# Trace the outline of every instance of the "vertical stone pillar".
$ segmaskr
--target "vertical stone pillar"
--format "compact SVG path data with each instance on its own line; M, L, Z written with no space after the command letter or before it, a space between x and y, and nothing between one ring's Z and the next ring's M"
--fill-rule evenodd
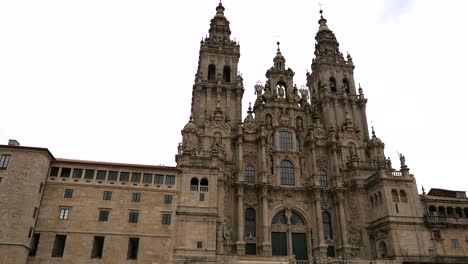
M243 186L239 185L238 187L238 191L237 195L238 199L237 217L238 231L238 238L236 244L237 250L237 254L240 255L245 255L245 251L244 230L244 216L243 199L244 195L243 190Z
M264 256L270 256L272 255L272 251L270 239L269 228L269 220L268 199L268 189L265 187L263 187L262 192L262 216L263 224L262 222L263 241L262 245L263 253Z
M243 182L244 180L244 175L243 156L243 142L242 135L239 135L238 142L238 181Z
M266 141L265 143L266 137L263 136L263 127L262 130L260 140L261 154L260 152L261 158L260 156L261 164L261 174L260 172L261 177L260 182L265 183L269 182L268 181L267 177L268 169L267 165L266 146Z
M327 248L324 242L323 224L322 217L321 198L320 193L320 189L315 189L314 192L314 204L316 217L317 231L317 245L315 248L315 254L316 256L325 257Z
M348 232L346 219L344 207L344 196L342 191L339 191L337 195L338 195L339 214L340 228L341 232L342 248L342 252L343 256L349 256L350 252L350 248L348 242Z

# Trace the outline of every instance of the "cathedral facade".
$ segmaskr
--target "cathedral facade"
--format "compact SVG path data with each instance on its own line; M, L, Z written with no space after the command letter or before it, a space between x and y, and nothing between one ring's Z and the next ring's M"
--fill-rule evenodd
M468 263L468 201L465 192L436 189L419 195L415 179L401 154L398 169L385 157L384 144L368 126L366 115L367 100L361 87L355 84L353 73L354 65L350 55L342 56L338 42L321 13L311 69L306 75L307 88L297 88L293 80L295 72L287 66L279 44L271 68L266 70L266 83L258 83L248 92L255 92L256 100L248 109L246 117L242 116L243 78L237 74L241 46L231 38L230 24L220 3L210 24L209 35L201 41L197 73L193 85L190 121L182 129L182 140L177 150L175 167L100 162L55 158L46 148L24 147L13 139L6 145L0 145L0 263L302 263Z

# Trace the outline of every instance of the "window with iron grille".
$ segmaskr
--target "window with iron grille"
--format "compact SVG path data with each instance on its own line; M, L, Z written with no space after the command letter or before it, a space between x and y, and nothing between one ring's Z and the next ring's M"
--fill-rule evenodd
M141 180L141 173L132 173L131 182L135 183L139 183Z
M319 173L319 183L321 187L326 187L328 185L328 181L327 172L323 169L321 169Z
M129 223L138 223L139 212L135 211L130 211L129 214Z
M164 204L172 204L172 195L164 195Z
M73 194L73 189L65 189L64 194L64 198L72 198Z
M154 184L159 184L157 185L164 184L164 175L159 174L155 174L154 180Z
M99 170L97 171L96 180L105 180L106 176L106 171L104 170Z
M281 183L283 185L293 185L295 184L294 167L293 163L291 161L287 160L282 160L284 161L281 161L280 169Z
M82 178L83 173L83 169L81 169L75 168L73 172L73 178Z
M132 193L132 202L140 202L141 194L142 193Z
M166 225L170 225L171 223L171 214L169 213L163 213L162 216L162 224Z
M284 150L291 150L293 147L292 136L291 132L284 131L280 131L280 148Z
M175 176L173 175L166 175L166 180L165 184L168 185L174 185L175 183Z
M85 175L84 178L90 180L94 179L94 177L95 171L90 169L86 169L85 171Z
M255 168L253 166L249 165L246 167L245 174L245 180L247 183L251 183L251 184L255 183Z
M116 171L109 171L108 180L111 181L117 181L118 176L118 172Z
M153 176L154 175L150 174L145 173L143 176L143 183L147 184L151 184L153 180Z
M112 192L110 191L104 191L103 194L103 200L111 200L112 196Z
M99 212L99 219L97 219L101 222L105 222L108 221L109 214L109 210L107 209L100 209Z
M128 172L120 172L120 182L127 182L129 181L129 177L130 173Z

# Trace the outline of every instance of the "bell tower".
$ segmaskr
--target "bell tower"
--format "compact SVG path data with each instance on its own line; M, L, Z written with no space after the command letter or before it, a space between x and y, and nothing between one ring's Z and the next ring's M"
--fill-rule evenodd
M362 131L363 141L368 141L369 137L366 113L366 105L367 99L364 98L363 91L361 87L357 89L354 81L354 65L351 57L348 53L346 60L339 48L339 44L334 34L327 25L327 21L323 16L323 11L320 9L319 29L316 35L315 56L311 65L312 72L307 74L307 85L310 89L313 101L316 102L316 109L323 124L337 128L347 125L353 125L357 131Z
M226 121L233 127L239 121L241 121L242 99L244 90L241 76L237 76L240 53L240 47L238 43L230 38L231 33L230 24L224 14L225 9L220 2L216 9L216 14L211 20L209 34L200 42L200 46L198 67L193 88L191 113L195 124L199 126L203 124L218 108L226 115Z

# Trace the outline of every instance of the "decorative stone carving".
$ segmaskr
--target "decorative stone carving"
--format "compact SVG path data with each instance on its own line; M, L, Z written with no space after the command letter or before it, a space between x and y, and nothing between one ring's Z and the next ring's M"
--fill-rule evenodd
M313 136L318 139L324 139L326 137L326 133L325 129L318 127L313 130Z

